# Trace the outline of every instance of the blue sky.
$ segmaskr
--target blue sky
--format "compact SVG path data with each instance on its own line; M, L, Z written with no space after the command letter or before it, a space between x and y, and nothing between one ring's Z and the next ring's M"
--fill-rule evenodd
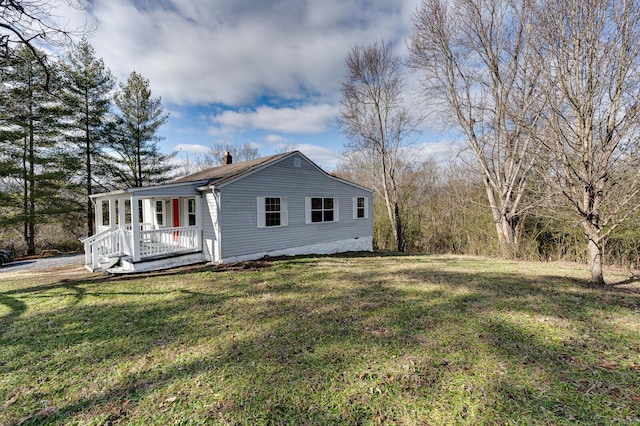
M166 138L160 145L164 152L179 151L182 158L204 150L217 143L254 144L262 155L270 155L287 147L300 150L312 159L330 170L338 163L345 139L336 124L340 109L340 81L344 73L344 60L351 46L381 40L392 42L400 55L406 54L406 41L411 29L411 17L421 0L95 0L90 12L90 21L98 25L89 40L119 81L124 81L133 69L150 80L152 95L162 97L163 105L171 117L159 133ZM422 134L415 143L421 155L445 152L451 148L450 142L436 131L434 122L426 122ZM417 87L418 76L410 76L409 88Z

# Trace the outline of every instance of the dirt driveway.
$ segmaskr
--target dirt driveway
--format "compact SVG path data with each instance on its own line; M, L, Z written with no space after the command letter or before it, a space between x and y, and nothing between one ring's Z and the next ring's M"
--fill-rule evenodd
M39 258L21 259L11 262L0 267L0 277L9 278L9 275L22 275L29 276L28 272L39 273L43 273L49 270L63 271L64 270L76 270L80 268L86 271L83 266L84 254L74 254L68 255Z

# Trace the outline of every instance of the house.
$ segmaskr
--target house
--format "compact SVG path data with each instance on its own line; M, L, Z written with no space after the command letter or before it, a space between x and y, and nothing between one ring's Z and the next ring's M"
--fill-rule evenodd
M330 175L299 152L295 151L242 162L234 163L227 152L223 165L198 172L163 185L143 187L92 195L95 205L96 234L83 240L85 251L85 266L90 270L105 270L113 273L148 271L207 261L221 263L258 259L267 256L310 254L326 254L350 251L372 251L372 190Z

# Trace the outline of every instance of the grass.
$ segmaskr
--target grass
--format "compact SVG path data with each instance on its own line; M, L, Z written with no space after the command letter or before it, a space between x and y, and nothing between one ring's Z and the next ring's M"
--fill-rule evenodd
M45 273L0 273L0 424L158 424L564 424L638 424L640 420L640 291L637 286L621 285L602 290L586 286L585 268L567 264L540 264L465 257L368 255L300 258L257 262L228 268L202 267L127 277L108 277L76 269L56 270Z

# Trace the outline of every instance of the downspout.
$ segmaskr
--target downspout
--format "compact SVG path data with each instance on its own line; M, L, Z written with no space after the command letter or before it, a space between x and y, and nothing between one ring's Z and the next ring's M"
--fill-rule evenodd
M212 190L216 204L216 221L215 225L216 239L215 243L217 248L216 252L217 254L217 259L213 259L218 263L222 263L222 257L221 234L221 224L220 226L222 212L221 207L221 194L220 190L214 187Z

